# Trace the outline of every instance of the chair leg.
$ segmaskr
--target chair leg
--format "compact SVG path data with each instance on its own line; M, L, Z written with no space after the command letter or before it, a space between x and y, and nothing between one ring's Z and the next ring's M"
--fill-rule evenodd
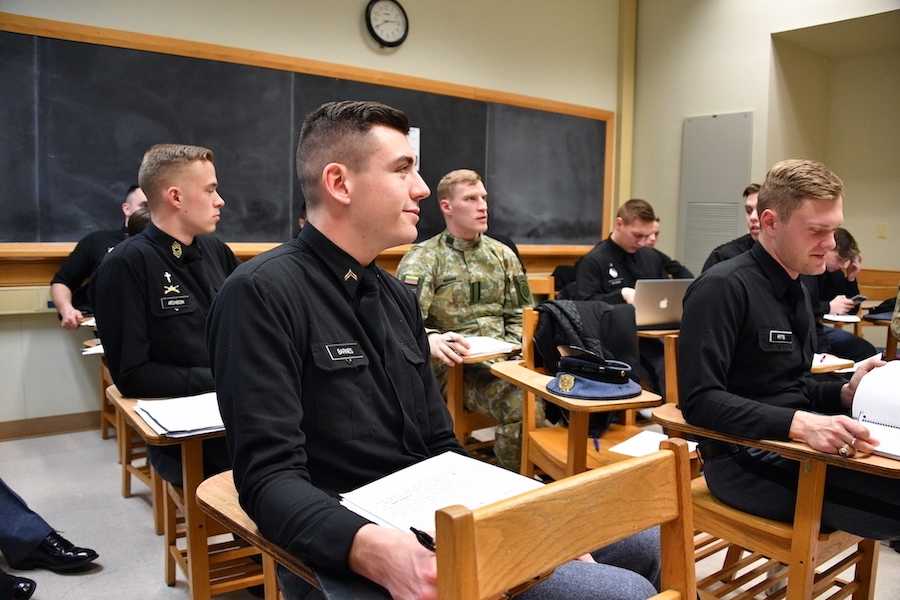
M152 466L150 467L151 485L151 501L154 520L154 526L157 535L163 535L165 531L165 520L164 497L165 491L164 482Z
M264 552L261 555L262 559L265 596L265 600L278 600L279 596L279 591L277 581L276 572L277 564L271 556Z
M860 587L852 595L853 600L873 600L875 588L875 574L877 570L878 558L880 550L880 543L874 540L866 539L859 542L859 549L863 554L862 558L855 568L855 579L859 584Z
M168 489L170 484L163 483L164 490L162 496L162 500L164 507L164 522L165 526L164 537L164 549L165 555L164 560L165 582L170 587L175 585L176 577L176 564L175 559L172 553L172 548L176 546L177 528L177 508L174 501L170 495L173 492Z

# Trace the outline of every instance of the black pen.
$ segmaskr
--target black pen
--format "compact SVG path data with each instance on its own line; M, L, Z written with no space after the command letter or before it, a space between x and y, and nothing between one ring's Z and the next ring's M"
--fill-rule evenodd
M435 553L436 548L434 539L428 533L410 526L411 533L413 532L420 544L429 550Z

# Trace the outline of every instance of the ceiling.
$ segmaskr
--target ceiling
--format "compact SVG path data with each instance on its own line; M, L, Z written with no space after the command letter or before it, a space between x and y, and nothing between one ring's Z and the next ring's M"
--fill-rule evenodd
M900 49L900 9L875 15L773 34L776 39L788 41L819 54L834 58Z

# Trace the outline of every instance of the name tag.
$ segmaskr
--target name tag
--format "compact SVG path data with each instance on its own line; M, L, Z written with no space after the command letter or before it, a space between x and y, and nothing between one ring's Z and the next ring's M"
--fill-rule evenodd
M348 342L350 343L334 344L327 344L325 347L332 361L355 359L362 359L364 356L357 342Z
M769 342L777 344L792 344L793 333L790 331L775 330L771 330L769 333Z
M160 298L162 310L171 310L178 311L181 309L190 307L190 296L186 295L181 296L167 297Z

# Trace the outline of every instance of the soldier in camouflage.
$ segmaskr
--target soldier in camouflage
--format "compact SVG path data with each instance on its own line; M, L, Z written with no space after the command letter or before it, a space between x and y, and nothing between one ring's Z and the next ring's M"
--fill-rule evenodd
M428 334L433 364L442 393L446 397L448 366L461 363L469 348L464 336L487 336L519 344L522 336L522 308L532 304L531 293L519 259L509 247L483 234L487 229L487 193L480 176L472 170L456 170L444 176L437 187L440 208L446 223L445 231L412 247L398 265L397 277L417 292ZM493 376L488 363L466 365L464 372L464 398L467 409L490 415L499 421L493 449L499 465L511 470L520 471L522 390ZM543 404L539 400L536 409L538 424L544 421Z

